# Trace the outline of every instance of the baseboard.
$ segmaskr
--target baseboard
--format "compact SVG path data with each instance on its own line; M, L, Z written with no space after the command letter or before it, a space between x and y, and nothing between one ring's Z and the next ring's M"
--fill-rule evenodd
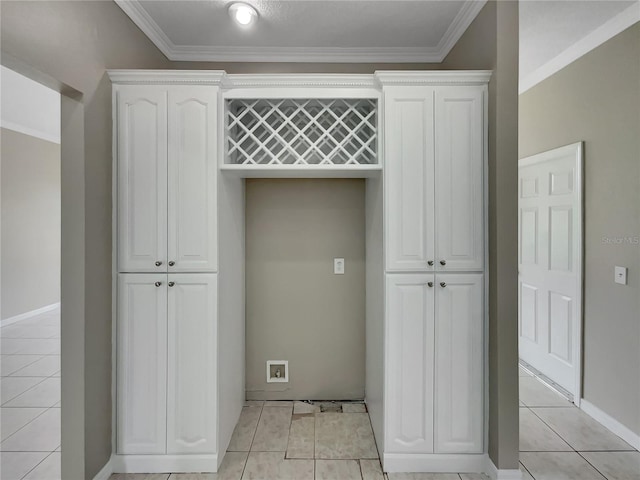
M185 454L183 455L113 455L112 459L113 473L163 473L167 472L180 473L216 473L218 468L218 454Z
M487 458L486 454L404 454L384 453L382 459L385 472L405 472L416 473L420 472L439 473L484 473L486 468Z
M498 469L488 455L486 458L486 464L485 473L493 480L522 480L523 477L520 469Z
M93 480L108 480L112 474L113 473L113 457L110 457L106 464L104 466L96 475Z
M580 405L580 409L595 420L628 443L637 450L640 450L640 436L621 423L617 420L601 410L583 398Z
M55 310L59 308L61 304L60 302L49 305L27 312L5 319L0 321L0 326L3 327L22 321L47 312Z

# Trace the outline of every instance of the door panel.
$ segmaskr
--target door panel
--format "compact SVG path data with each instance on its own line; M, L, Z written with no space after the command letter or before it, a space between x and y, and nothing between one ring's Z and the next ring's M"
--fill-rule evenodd
M386 207L387 271L433 271L434 249L434 163L433 140L433 89L425 87L387 87L385 91L385 145Z
M169 272L191 272L206 271L213 272L217 270L217 247L216 174L217 169L216 156L216 111L217 107L216 92L209 87L191 87L172 88L169 93L169 133L168 230L168 260L175 265L169 265Z
M169 274L168 294L168 400L167 453L216 453L216 413L217 409L216 392L216 359L217 305L216 301L217 289L217 277L213 274Z
M483 165L483 89L471 87L448 87L435 90L435 154L436 242L436 266L438 270L464 270L469 271L482 270L484 252Z
M166 272L167 196L167 99L165 90L145 86L123 88L117 92L118 137L118 267L120 272Z
M484 316L483 301L483 274L443 274L436 276L436 307L435 336L436 346L435 369L435 453L481 453L483 449L483 425L484 421L483 392L483 320Z
M520 296L519 309L519 356L525 361L578 398L580 394L580 372L581 300L582 203L581 182L582 148L580 143L546 152L519 161L519 256L520 260L519 271ZM532 210L536 212L536 228L530 227ZM532 245L536 245L536 261L532 261ZM535 335L533 335L532 319L535 319ZM528 185L536 185L535 194ZM533 298L528 292L535 290L536 294Z
M167 333L167 299L166 274L120 274L118 278L117 362L117 449L120 454L166 454L166 375L167 353L166 349Z
M394 453L433 453L433 394L434 342L434 292L433 275L413 274L401 275L387 275L387 345L386 398L387 418L385 452Z

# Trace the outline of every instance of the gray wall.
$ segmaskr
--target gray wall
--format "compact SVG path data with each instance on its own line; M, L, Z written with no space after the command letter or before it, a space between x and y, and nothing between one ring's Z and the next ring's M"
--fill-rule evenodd
M489 324L488 328L489 358L489 456L499 469L518 469L518 421L517 282L518 261L517 256L518 239L517 232L518 76L518 5L516 1L490 0L443 62L443 69L492 69L493 74L489 87L489 166L488 173L489 195Z
M362 179L248 179L246 183L246 387L248 399L360 399L364 397L365 365L365 183ZM289 383L266 383L266 360L289 360ZM333 275L333 257L345 258L345 275Z
M640 435L640 245L631 243L607 243L606 238L611 239L640 236L640 24L636 24L529 90L520 96L520 158L579 141L585 141L584 200L584 345L583 396L588 401ZM613 284L613 265L628 266L628 286Z
M0 258L1 270L1 318L4 319L60 302L60 260L61 208L60 145L34 137L3 128L1 132L1 216L2 248Z

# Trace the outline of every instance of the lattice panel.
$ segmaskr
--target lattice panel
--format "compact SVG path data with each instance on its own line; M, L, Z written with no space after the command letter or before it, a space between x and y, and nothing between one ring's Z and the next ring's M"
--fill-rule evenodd
M241 165L368 165L377 164L377 101L373 99L229 99L226 106L226 163Z

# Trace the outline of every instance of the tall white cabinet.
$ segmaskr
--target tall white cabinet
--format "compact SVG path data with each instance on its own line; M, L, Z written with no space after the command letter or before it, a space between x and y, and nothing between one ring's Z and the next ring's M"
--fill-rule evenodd
M487 86L491 72L377 72L371 75L229 75L220 71L111 71L114 88L114 352L115 362L114 467L116 472L215 472L220 464L243 405L244 393L244 177L366 177L367 298L366 401L385 472L484 472L486 463L485 340L486 310L486 218Z

